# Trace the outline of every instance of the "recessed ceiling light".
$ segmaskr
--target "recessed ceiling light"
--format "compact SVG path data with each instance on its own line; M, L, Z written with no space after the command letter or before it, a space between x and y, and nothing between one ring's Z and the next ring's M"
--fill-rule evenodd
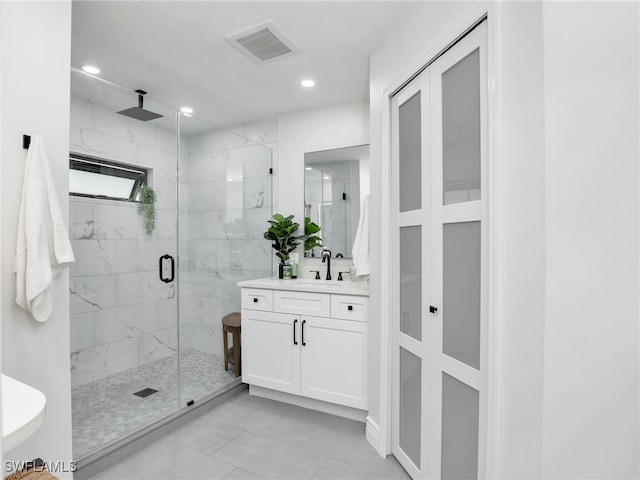
M100 71L97 67L89 65L84 65L83 67L82 65L82 70L87 73L91 74L96 75L100 73Z
M332 177L329 176L324 176L323 178L328 180Z
M313 169L310 167L305 167L305 170L309 171Z
M185 114L191 114L193 113L193 109L191 107L187 107L185 106L186 107L181 107L181 112Z
M315 84L316 83L312 80L309 79L301 81L301 85L305 87L313 87Z

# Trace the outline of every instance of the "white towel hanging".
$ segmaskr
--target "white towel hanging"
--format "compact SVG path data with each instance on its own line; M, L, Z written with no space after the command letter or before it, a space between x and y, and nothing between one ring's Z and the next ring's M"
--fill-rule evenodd
M366 194L363 198L361 205L360 216L352 250L353 262L356 269L356 276L362 276L369 275L370 271L369 263L370 249L370 236L369 213L369 194Z
M53 310L53 282L56 275L75 261L52 178L42 138L37 135L32 135L26 160L19 216L17 239L17 251L14 264L14 272L16 276L16 303L31 313L37 321L44 322L49 318Z

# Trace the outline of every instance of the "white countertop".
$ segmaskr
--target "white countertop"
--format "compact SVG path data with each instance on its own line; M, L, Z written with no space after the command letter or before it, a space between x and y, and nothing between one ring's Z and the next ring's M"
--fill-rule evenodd
M335 281L317 280L305 278L291 279L284 280L272 277L257 279L238 282L237 285L241 287L248 288L266 289L296 291L318 293L324 293L363 296L369 296L369 290L367 281L351 282L348 278L344 281Z
M2 375L2 452L7 452L23 442L36 432L44 422L45 416L46 397L43 393L32 387L3 374Z

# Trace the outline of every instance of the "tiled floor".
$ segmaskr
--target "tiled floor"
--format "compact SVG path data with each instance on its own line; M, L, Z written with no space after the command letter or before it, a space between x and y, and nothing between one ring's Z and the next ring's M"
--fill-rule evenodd
M178 410L178 368L177 355L159 360L72 388L73 452L76 460L114 441L138 430ZM223 357L194 350L186 350L181 353L180 374L180 383L182 392L180 405L184 407L189 399L197 400L218 390L236 380L232 367L225 372ZM159 391L143 399L132 394L148 387Z
M338 417L257 397L244 393L152 445L120 464L92 479L99 480L165 479L169 480L212 479L377 479L402 480L410 478L393 457L381 458L366 440L364 424Z

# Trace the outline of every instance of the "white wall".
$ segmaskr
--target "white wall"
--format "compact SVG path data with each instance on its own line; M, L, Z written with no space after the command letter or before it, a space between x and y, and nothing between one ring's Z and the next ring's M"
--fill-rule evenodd
M47 417L44 425L27 442L4 455L6 460L28 460L39 456L48 461L70 461L72 457L71 440L71 402L70 393L68 272L61 273L55 283L54 313L46 323L39 324L15 304L15 281L12 271L16 242L17 220L26 152L22 148L22 134L38 134L43 135L63 213L67 221L68 200L65 194L68 190L70 35L71 29L71 1L52 2L0 2L0 48L2 128L1 203L3 236L1 258L2 291L1 295L2 361L3 372L41 390L47 397ZM60 478L72 478L69 473L55 473Z
M638 318L639 266L639 107L639 6L637 2L599 2L561 3L549 2L543 6L544 36L544 78L545 96L547 256L542 465L542 476L546 478L639 478L638 364L639 342Z
M503 62L504 168L505 201L504 206L504 332L503 353L504 357L503 388L502 456L501 471L503 478L540 478L540 468L542 427L542 388L545 299L545 186L542 4L538 2L505 2L503 6Z

